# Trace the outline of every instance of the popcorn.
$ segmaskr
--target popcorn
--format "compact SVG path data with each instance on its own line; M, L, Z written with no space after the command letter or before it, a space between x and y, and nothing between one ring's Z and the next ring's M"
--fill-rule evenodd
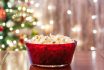
M41 35L36 35L36 36L32 38L30 42L37 44L59 44L72 43L75 41L70 38L70 37L62 35L51 35L47 36Z

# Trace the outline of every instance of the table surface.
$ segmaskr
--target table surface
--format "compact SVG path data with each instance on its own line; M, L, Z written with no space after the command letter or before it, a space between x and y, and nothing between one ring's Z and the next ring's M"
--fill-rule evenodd
M73 60L70 66L69 66L62 68L42 68L34 66L31 65L30 68L30 70L104 70L104 55L103 57L104 53L103 55L99 54L104 52L98 51L100 52L92 51L76 51L74 55Z

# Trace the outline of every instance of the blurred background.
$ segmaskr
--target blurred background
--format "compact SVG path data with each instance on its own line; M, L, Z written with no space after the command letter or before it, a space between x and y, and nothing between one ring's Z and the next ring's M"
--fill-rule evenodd
M78 41L78 45L76 50L91 51L102 50L103 52L104 48L104 25L104 0L0 0L0 64L3 66L0 68L5 68L2 70L11 70L12 67L12 70L14 66L15 68L14 70L26 70L27 70L29 66L28 56L26 51L26 47L25 46L24 41L28 40L28 38L31 38L35 36L35 35L42 34L46 35L53 34L62 34L68 36ZM18 65L20 66L16 69L16 66ZM6 59L7 56L10 59ZM2 67L6 65L8 66L6 67ZM13 66L11 67L10 62ZM21 61L19 60L21 57ZM9 53L9 54L7 53L8 51Z

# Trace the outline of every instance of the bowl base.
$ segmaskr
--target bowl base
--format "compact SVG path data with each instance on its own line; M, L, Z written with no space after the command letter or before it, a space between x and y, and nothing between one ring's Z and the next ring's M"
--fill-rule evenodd
M58 67L59 68L68 66L70 64L66 64L58 65L43 65L33 64L33 66L43 67L48 68L57 68Z

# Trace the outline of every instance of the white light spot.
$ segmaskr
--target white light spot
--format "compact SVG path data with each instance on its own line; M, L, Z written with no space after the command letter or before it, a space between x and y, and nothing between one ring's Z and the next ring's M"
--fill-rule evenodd
M26 11L26 7L23 7L22 10L25 11Z
M3 39L3 36L0 36L0 39Z
M97 32L98 31L94 29L93 32L93 34L96 34Z
M23 17L27 17L25 16L28 14L24 13L22 15Z
M36 2L35 7L39 7L40 5L41 4L37 3Z
M18 0L19 5L21 2L22 1Z
M99 1L97 0L93 0L94 3L97 3Z
M92 15L92 18L93 20L97 18L97 15Z
M21 49L24 47L20 46Z
M24 27L25 25L26 24L21 24L21 27Z
M42 23L41 22L37 22L37 26L42 26Z
M56 8L52 5L48 5L48 10L50 10L50 11L55 9Z
M19 7L18 6L18 10L21 10L23 8Z
M17 49L16 47L15 51L19 51L18 47Z
M30 16L25 19L28 21L32 21L32 17Z
M9 9L6 9L6 12L9 12Z
M27 41L29 39L25 38L24 41Z
M28 2L30 0L25 0L25 2Z
M8 44L11 48L13 45L13 43L11 42Z
M12 41L8 40L6 41L8 45L12 45Z
M50 20L50 24L53 24L55 22L52 20Z
M11 31L14 29L11 27L10 30Z
M41 29L44 29L46 27L43 25L42 24Z
M96 50L94 46L91 46L90 50L91 48L91 52L92 51Z
M36 25L38 23L34 22L33 21L33 25Z
M14 32L19 33L20 31L18 29Z
M27 12L30 12L30 9L27 9Z
M2 51L2 49L0 47L0 51Z
M1 47L4 48L5 48L5 45L3 43Z
M48 25L46 25L43 27L47 30L50 29L50 25L46 24Z
M32 0L29 2L32 4L34 4L34 1Z
M35 11L32 9L30 9L29 12L32 13Z
M15 39L13 42L15 45L17 43Z
M10 9L12 6L12 5L9 1L7 4Z
M37 13L32 16L37 17L39 18L42 17L42 13L40 12L35 12Z
M67 10L67 14L69 15L72 14L71 10Z
M10 8L10 12L13 12L12 8L11 10Z
M2 25L5 26L7 24L3 23Z
M80 27L76 27L78 26L72 28L73 33L74 32L80 32L81 31Z

